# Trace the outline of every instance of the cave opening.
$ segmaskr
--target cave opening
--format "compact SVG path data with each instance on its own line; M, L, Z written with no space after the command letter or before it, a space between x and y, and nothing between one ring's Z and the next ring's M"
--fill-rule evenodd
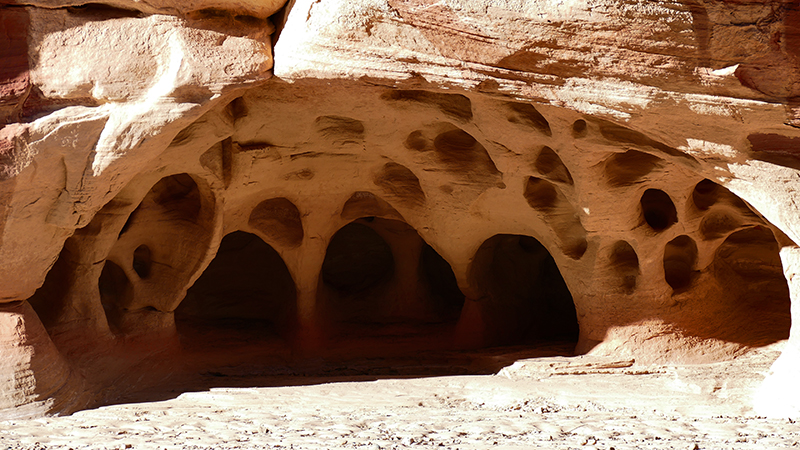
M710 266L711 272L719 284L728 287L726 295L718 307L724 310L726 325L715 330L711 334L728 341L736 342L752 347L760 347L788 338L791 325L791 302L788 284L785 279L779 253L780 247L772 231L765 226L755 225L742 228L728 235L715 252L713 261Z
M175 311L175 319L178 332L190 342L192 336L201 335L204 342L211 341L208 337L216 332L224 333L225 340L236 339L259 340L279 338L291 332L295 324L296 298L295 284L287 267L278 252L256 235L241 231L235 231L223 237L216 255L202 274L188 290L185 297Z
M464 300L451 267L436 251L421 238L414 228L402 221L375 217L363 217L344 226L335 234L328 245L320 276L319 309L336 337L342 340L350 338L366 341L384 337L399 338L415 348L445 348L449 346L453 329L460 315Z
M485 329L485 343L489 345L562 345L567 353L572 353L579 336L579 327L574 303L570 292L552 255L539 241L531 236L499 234L485 241L476 254L469 274L482 296L478 301Z

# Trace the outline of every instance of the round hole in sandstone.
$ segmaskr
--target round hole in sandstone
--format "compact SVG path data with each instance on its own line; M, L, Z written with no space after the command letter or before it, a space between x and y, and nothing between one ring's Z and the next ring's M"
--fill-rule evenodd
M186 296L175 311L176 323L181 334L203 336L201 340L215 339L214 331L225 331L262 338L289 331L294 324L296 297L295 284L287 267L279 254L256 235L241 231L236 231L224 236L214 258L202 274L188 290ZM220 335L227 339L233 335Z
M141 245L134 249L132 267L133 269L141 279L147 279L150 275L152 265L151 252L149 247L145 245Z
M426 200L426 195L421 186L420 181L416 175L411 170L404 166L393 162L389 162L384 165L375 175L373 179L374 184L379 187L388 195L398 201L403 203L407 206L413 206L418 207L423 205Z
M586 121L582 119L578 119L573 123L572 128L572 133L574 137L581 137L586 135L587 131L587 125Z
M456 160L461 159L470 159L477 144L475 138L468 133L460 129L453 129L437 135L434 141L434 148L443 155L443 157L451 158Z
M418 151L423 151L432 149L429 138L428 140L421 131L417 130L409 134L404 142L405 148L412 149Z
M655 189L647 189L642 196L640 202L645 222L655 231L661 231L665 230L677 222L677 211L675 206L668 194L663 191Z
M502 181L502 174L497 168L493 160L484 146L470 134L448 123L441 123L437 125L438 133L433 140L433 148L436 158L446 171L466 180L473 186L482 186L486 188L490 186L505 187Z
M708 179L704 179L696 185L692 193L692 199L696 207L700 210L706 210L717 202L719 185Z
M663 263L664 267L665 280L675 292L681 292L690 286L694 280L697 274L695 267L698 255L698 249L696 243L689 236L681 235L670 241L665 247Z
M490 165L493 170L490 172L496 172L494 165L484 147L470 134L458 128L453 128L437 135L433 141L433 147L440 160L453 170L462 171L467 171L474 170L479 167L483 166L488 170Z
M487 333L485 343L489 345L500 345L549 342L566 343L568 352L572 351L578 339L579 328L575 308L571 294L554 259L545 247L534 237L502 234L493 237L484 242L476 254L469 275L483 295L479 302L482 319Z

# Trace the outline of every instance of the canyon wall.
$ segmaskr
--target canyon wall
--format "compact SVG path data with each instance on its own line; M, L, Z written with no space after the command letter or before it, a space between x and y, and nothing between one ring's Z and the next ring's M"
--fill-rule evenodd
M107 401L120 373L136 366L120 361L155 352L179 359L195 335L225 336L225 324L254 321L280 344L278 355L387 354L424 349L467 349L547 341L572 341L576 352L631 357L642 363L726 361L754 348L788 339L786 349L753 404L766 414L797 415L800 403L792 384L800 368L800 332L790 326L800 304L795 277L800 237L797 182L800 165L800 5L795 1L485 1L303 0L288 3L216 0L88 3L43 0L0 4L0 288L0 406L13 415L71 411Z

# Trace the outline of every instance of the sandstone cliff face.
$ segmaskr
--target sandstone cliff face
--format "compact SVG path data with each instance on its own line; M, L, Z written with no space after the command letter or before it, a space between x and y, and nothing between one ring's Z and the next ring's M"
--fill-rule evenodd
M30 3L0 6L3 67L0 72L0 292L3 320L20 324L0 329L9 362L25 346L35 349L0 369L3 408L34 404L58 413L109 400L106 388L142 354L158 351L179 359L201 340L225 335L231 324L249 323L269 355L354 353L377 354L438 348L466 348L556 340L574 341L577 352L634 356L639 362L721 360L788 337L791 342L758 400L763 411L796 414L800 403L781 391L796 373L798 330L790 330L791 312L798 304L794 275L800 237L797 185L799 8L796 2L659 1L655 2L295 1L267 20L281 4L222 1L203 2Z

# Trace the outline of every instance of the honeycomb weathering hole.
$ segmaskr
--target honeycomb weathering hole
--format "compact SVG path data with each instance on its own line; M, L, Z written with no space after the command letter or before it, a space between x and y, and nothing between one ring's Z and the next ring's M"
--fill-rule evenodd
M133 254L133 258L132 267L139 277L143 279L149 277L151 272L152 264L151 252L149 247L145 245L141 245L136 248Z
M404 146L409 149L419 151L424 151L429 150L429 139L425 137L421 130L415 130L409 134L404 142Z
M709 179L704 179L697 184L692 192L692 202L698 210L702 211L713 210L719 207L723 207L728 209L730 213L739 216L747 216L751 218L756 218L758 217L748 205L739 197L724 187L715 183Z
M646 175L659 168L664 164L663 160L650 154L634 150L629 150L623 153L616 153L607 158L604 164L604 171L608 184L614 187L628 186L641 181Z
M365 130L364 124L360 121L349 117L333 116L321 116L316 118L315 125L319 133L325 137L341 143L350 142L357 142L363 139Z
M404 203L409 206L422 206L426 200L426 196L417 177L411 170L404 166L396 163L391 162L385 164L378 172L373 179L374 184L393 197L397 200Z
M501 178L501 174L484 146L471 135L465 131L447 124L449 129L438 134L433 141L433 146L439 161L448 167L451 171L467 178L476 183L481 182L485 183Z
M287 330L293 325L296 305L296 290L291 274L279 254L256 235L241 231L236 231L224 237L214 258L202 274L188 290L186 296L175 311L176 321L180 331L188 333L203 333L226 328L246 328L256 330L264 336Z
M535 209L545 211L552 209L557 205L559 198L557 188L551 183L538 177L529 177L525 184L524 196L529 205Z
M708 179L704 179L697 184L694 189L692 195L692 199L696 207L700 210L706 210L717 202L718 192L720 186Z
M154 203L162 207L165 211L169 211L172 215L179 216L186 220L193 221L198 218L202 204L197 184L190 175L184 173L166 177L157 182L152 188L148 195Z
M720 238L737 229L740 225L740 220L733 214L723 209L709 212L701 221L699 229L701 235L704 240L710 240Z
M640 270L638 256L632 246L627 241L617 241L611 248L609 258L611 266L619 276L620 280L620 285L625 292L629 294L634 292Z
M471 102L469 98L461 94L454 94L416 90L389 90L380 96L384 100L390 102L407 102L416 103L423 106L429 106L434 107L446 114L457 119L464 121L468 121L472 119L473 115Z
M551 181L564 183L569 185L573 185L573 179L569 170L555 151L545 145L540 152L533 166L544 176Z
M573 123L572 128L572 133L574 137L582 137L586 135L588 130L587 129L587 125L586 121L582 119L578 119Z
M304 235L304 231L300 212L292 202L285 198L281 197L263 201L256 206L252 211L248 220L248 225L254 229L262 233L269 239L276 243L290 247L295 247L301 245Z
M698 249L696 244L689 236L683 235L672 240L666 245L664 253L664 270L666 282L676 291L681 291L689 287L694 280L697 273L695 269L698 256Z
M655 231L661 231L665 230L677 222L677 210L672 200L666 192L655 189L649 189L644 192L641 198L640 202L645 222Z
M488 339L491 344L506 344L537 343L543 341L577 343L579 328L572 296L553 258L545 247L537 240L529 236L509 235L497 235L484 242L476 254L470 272L471 279L484 294L480 301L481 309L488 332Z
M547 136L551 136L552 132L548 120L532 105L527 103L507 102L506 105L509 111L509 114L507 118L509 122L524 125L535 129Z

